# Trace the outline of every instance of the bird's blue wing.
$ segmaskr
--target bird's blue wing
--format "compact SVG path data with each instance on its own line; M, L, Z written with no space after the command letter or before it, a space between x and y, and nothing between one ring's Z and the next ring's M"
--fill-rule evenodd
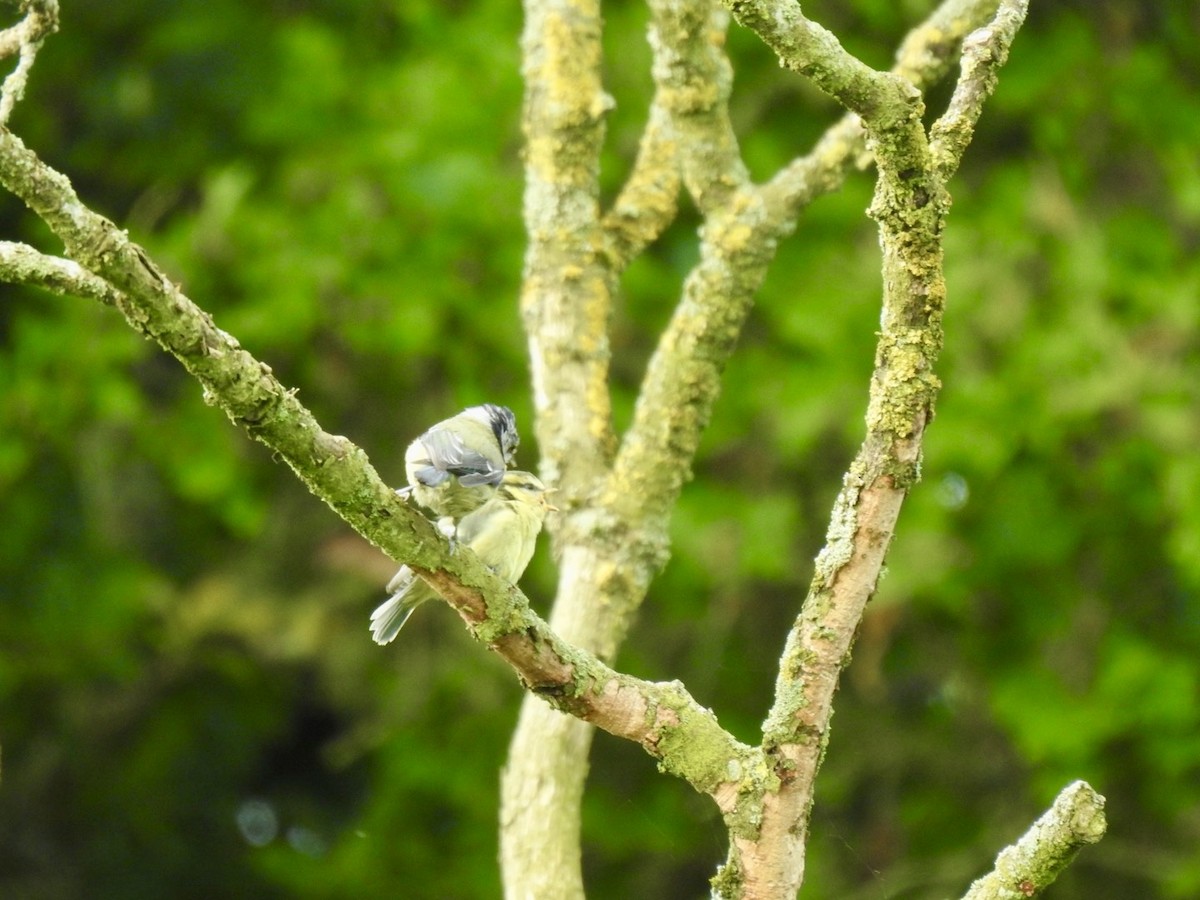
M459 435L447 429L438 429L423 435L420 440L428 455L428 465L417 468L414 472L415 480L426 486L435 488L451 476L455 476L463 486L472 487L486 484L499 485L505 470L483 454L467 446Z

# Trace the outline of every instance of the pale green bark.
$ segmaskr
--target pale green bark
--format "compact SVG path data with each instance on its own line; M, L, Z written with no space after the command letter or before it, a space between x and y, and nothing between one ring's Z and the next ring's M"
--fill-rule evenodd
M1082 847L1098 842L1106 832L1105 799L1084 781L1076 781L1062 790L1050 809L1014 844L999 853L993 871L974 882L962 900L1023 900L1037 896L1057 878Z

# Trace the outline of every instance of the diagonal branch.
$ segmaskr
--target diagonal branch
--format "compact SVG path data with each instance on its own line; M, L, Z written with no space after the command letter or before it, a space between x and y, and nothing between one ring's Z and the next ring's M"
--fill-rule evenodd
M991 23L969 35L963 43L960 77L946 111L934 124L931 130L931 153L943 181L952 176L973 136L974 128L987 99L995 89L999 69L1007 60L1009 49L1028 12L1028 0L1004 0Z
M78 272L77 264L44 256L20 245L0 244L0 254L18 261L16 270L46 264L44 277L22 276L23 282L59 285L116 305L137 331L152 337L203 383L208 401L221 408L252 437L270 447L290 465L311 490L363 536L398 560L405 560L457 610L476 637L508 662L529 691L561 710L639 744L670 770L707 794L731 797L728 760L742 760L738 772L753 767L755 753L723 731L712 712L703 708L677 683L655 684L615 672L586 650L568 644L531 610L527 599L517 588L502 581L470 553L452 553L431 522L403 502L378 477L362 450L345 438L324 432L310 413L270 372L159 272L140 247L108 221L82 205L66 178L43 163L6 129L0 128L0 182L23 200L63 239L68 251L101 276ZM106 281L120 289L101 290Z
M18 23L0 32L0 57L8 56L15 52L19 55L17 64L0 86L0 125L7 123L16 103L23 97L29 73L45 38L58 29L58 0L23 0L20 4L24 16Z
M557 709L620 737L638 743L666 770L688 781L698 791L712 796L721 808L729 808L741 782L751 772L762 769L759 752L737 741L720 726L713 711L701 707L679 682L653 683L619 673L582 648L568 644L532 611L518 588L506 586L499 597L484 597L476 588L448 571L420 573L456 608L476 638L498 653L514 670L526 689Z
M733 73L723 49L729 16L712 0L652 0L649 40L653 55L652 74L656 88L646 128L631 175L604 222L609 257L614 270L621 271L635 255L656 238L675 215L681 168L689 190L703 211L716 209L733 190L747 187L750 179L740 156L728 109Z
M647 124L640 141L638 153L628 179L602 222L605 253L610 270L615 274L624 271L632 260L659 237L676 216L678 195L681 182L678 144L669 127L668 116L661 99L661 89L651 102Z
M720 379L778 243L788 227L770 218L740 156L728 109L733 73L723 48L729 16L711 0L652 0L649 38L654 57L653 73L666 114L672 140L679 145L684 181L706 219L701 231L700 260L685 280L682 297L660 339L639 389L634 418L623 439L601 498L605 530L619 535L618 578L609 578L601 602L607 612L599 645L606 655L615 653L651 581L667 560L670 512L690 475L691 465L720 388Z
M605 640L614 653L652 578L666 562L670 512L691 473L691 465L720 388L720 380L781 237L779 224L769 219L761 199L753 192L739 195L732 208L710 216L703 227L699 262L685 280L682 298L658 342L641 385L631 425L625 435L603 496L605 507L612 510L629 565L626 569L631 584L615 584L607 599L612 619Z
M961 900L1004 900L1035 897L1051 884L1084 846L1098 842L1106 832L1105 799L1086 782L1076 781L1062 790L1052 805L1017 842L1001 851L992 872L974 882Z
M314 494L329 504L350 524L393 556L428 568L446 563L447 551L430 537L436 533L422 516L400 503L371 467L363 451L343 437L324 432L308 410L273 375L269 367L255 359L163 275L123 231L82 204L66 177L46 165L8 130L0 126L0 182L29 206L63 242L69 255L89 274L81 278L69 264L52 261L45 280L52 282L64 273L72 276L71 286L83 294L112 301L136 331L155 340L203 384L207 401L221 407L233 421L254 438L268 445L286 461ZM111 294L93 279L111 285Z
M995 16L1000 0L945 0L920 24L908 33L898 49L892 71L922 91L941 81L951 70L960 56L961 44L966 35L985 24Z

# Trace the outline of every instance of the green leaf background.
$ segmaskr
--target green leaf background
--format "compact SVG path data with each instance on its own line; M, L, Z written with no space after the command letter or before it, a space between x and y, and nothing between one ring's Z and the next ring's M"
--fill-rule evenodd
M955 182L946 248L949 295L941 399L926 444L923 481L912 493L842 688L817 795L805 898L956 897L1071 779L1085 778L1108 797L1109 834L1050 889L1053 898L1190 898L1200 894L1200 87L1195 3L1036 2ZM81 897L497 897L497 778L522 694L503 665L473 645L446 608L426 608L387 649L369 642L366 619L393 568L203 400L199 386L106 307L5 286L0 307L0 896L41 900ZM497 2L63 0L62 31L47 42L12 128L72 180L86 202L123 225L219 323L293 386L326 427L363 445L385 478L401 483L403 447L427 424L484 399L513 406L526 432L520 462L535 464L526 352L515 301L522 264L518 6ZM855 174L842 192L814 203L782 247L742 339L673 523L673 552L618 663L638 676L681 680L741 738L753 741L767 708L783 636L803 597L840 477L860 440L880 297L868 174ZM584 811L584 871L594 897L698 898L725 851L725 832L711 802L658 772L639 748L597 735ZM733 115L750 169L761 179L807 148L838 111L735 26ZM647 357L696 255L696 217L686 204L680 219L626 274L613 319L615 410L623 428ZM642 5L606 4L606 84L616 98L602 169L605 197L614 196L633 157L650 87ZM879 67L929 2L821 1L804 8ZM2 199L4 237L61 250L13 198ZM555 578L544 546L522 585L543 610Z

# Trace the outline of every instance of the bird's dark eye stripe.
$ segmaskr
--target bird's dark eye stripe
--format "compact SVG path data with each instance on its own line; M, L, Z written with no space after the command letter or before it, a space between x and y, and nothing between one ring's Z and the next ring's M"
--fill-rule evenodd
M486 404L492 429L498 445L504 450L505 444L504 435L507 430L510 434L514 449L519 439L516 432L515 417L511 411L506 407L490 404Z
M509 480L504 482L502 489L511 497L515 498L516 492L524 492L536 494L544 493L545 489L539 482L527 481L528 480L518 481Z

